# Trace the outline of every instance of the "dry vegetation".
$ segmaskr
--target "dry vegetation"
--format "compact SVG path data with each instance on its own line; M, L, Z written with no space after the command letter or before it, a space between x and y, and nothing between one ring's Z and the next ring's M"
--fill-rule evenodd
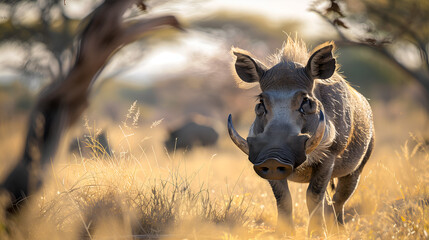
M123 124L110 127L109 139L115 152L112 157L104 156L83 157L69 154L64 150L59 153L57 159L49 166L46 184L40 192L29 198L30 203L20 216L12 220L1 219L0 239L222 239L278 239L273 233L276 222L276 210L275 201L268 183L256 175L246 157L224 136L216 148L203 149L199 148L187 153L180 151L168 154L160 144L162 137L162 122L137 127L132 123L136 121L137 110L132 108ZM375 153L365 169L358 189L347 206L345 231L327 237L330 239L429 239L429 151L417 130L422 127L426 118L425 114L416 110L406 116L386 119L386 111L406 109L399 102L386 105L376 102L374 106L379 139ZM1 149L3 162L15 156L20 147L22 122L10 122L0 128ZM306 184L290 183L294 204L294 218L297 229L297 239L305 239L308 216L305 201ZM93 136L97 133L96 123L86 123L86 131ZM401 143L388 140L393 133ZM411 122L413 127L400 127ZM2 175L7 170L7 166L2 166ZM409 135L409 131L414 131L415 135ZM407 140L401 140L405 135Z

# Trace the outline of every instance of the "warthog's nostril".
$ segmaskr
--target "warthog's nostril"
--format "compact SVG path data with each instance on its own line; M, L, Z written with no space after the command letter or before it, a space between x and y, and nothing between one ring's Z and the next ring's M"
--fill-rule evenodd
M293 170L293 165L284 163L274 158L271 158L264 161L259 164L254 165L254 169L258 175L265 179L278 180L284 179L291 174Z

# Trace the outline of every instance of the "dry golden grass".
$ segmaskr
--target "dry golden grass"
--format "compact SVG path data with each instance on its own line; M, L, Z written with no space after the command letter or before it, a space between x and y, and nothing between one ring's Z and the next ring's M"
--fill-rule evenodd
M132 122L138 111L132 110L128 119L119 126L111 127L109 134L112 147L115 151L112 157L104 156L81 157L60 151L56 160L46 170L46 183L40 191L29 198L29 203L21 216L11 220L0 219L0 239L213 239L275 239L279 237L272 234L276 223L276 208L275 201L268 183L256 175L246 158L225 136L215 148L197 148L190 152L178 151L168 154L160 143L163 136L162 123L134 128ZM394 141L377 142L376 151L364 170L359 187L346 206L346 223L344 231L326 237L330 239L429 239L429 154L423 140L415 134L398 144ZM305 200L306 184L290 183L294 206L294 218L298 239L305 239L308 216ZM381 139L387 139L392 133L388 130L393 126L399 137L409 133L407 128L399 129L402 123L413 121L415 130L423 123L425 115L417 112L410 118L401 118L397 121L377 120L376 124ZM8 151L8 140L18 144L22 135L13 136L12 131L14 122L2 129L2 151ZM87 129L93 136L97 133L96 125L87 123ZM375 103L376 113L384 114L386 107Z

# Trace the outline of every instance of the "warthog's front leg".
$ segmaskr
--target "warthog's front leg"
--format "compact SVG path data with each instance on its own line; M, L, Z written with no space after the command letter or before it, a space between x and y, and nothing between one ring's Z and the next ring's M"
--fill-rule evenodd
M334 162L332 158L328 158L323 160L319 163L313 166L311 179L308 187L306 195L307 205L309 213L309 217L308 236L319 235L323 233L324 223L324 210L325 192L329 182L331 178L333 167L333 162Z
M286 179L284 180L268 180L271 186L277 203L278 215L277 225L276 232L281 234L285 233L288 235L295 235L295 230L293 225L292 210L293 212L292 204L292 200L290 192L288 188L288 184Z

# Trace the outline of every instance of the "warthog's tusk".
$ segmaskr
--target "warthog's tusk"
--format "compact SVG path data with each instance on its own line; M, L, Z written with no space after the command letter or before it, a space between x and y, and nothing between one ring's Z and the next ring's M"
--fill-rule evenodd
M246 154L249 155L249 147L247 141L238 134L234 127L232 123L232 118L231 114L229 114L228 119L228 131L230 136L232 140L236 145L239 148Z
M319 118L319 123L316 131L314 135L306 141L306 154L308 154L315 150L316 148L320 143L324 135L326 123L323 111L321 110L320 109Z

